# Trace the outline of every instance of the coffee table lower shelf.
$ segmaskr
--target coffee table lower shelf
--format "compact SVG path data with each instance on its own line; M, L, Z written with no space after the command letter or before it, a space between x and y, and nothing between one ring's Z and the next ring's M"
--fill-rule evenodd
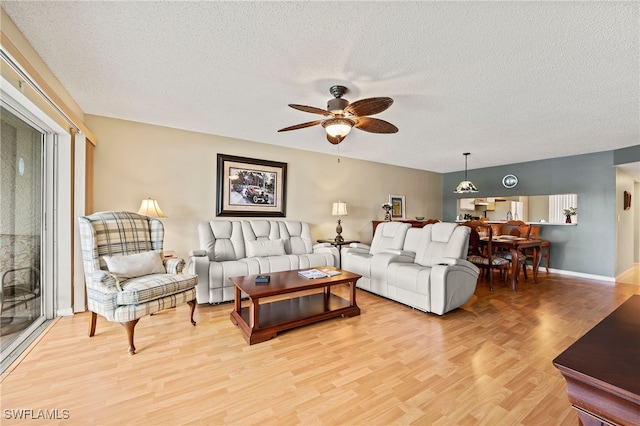
M251 323L251 306L242 307L239 315L235 310L230 313L230 320L240 328L243 337L250 345L268 340L276 336L278 332L302 326L331 318L342 316L348 317L360 315L360 308L356 306L351 306L349 301L330 293L318 293L260 304L255 312L258 317L257 325L252 329L249 324Z

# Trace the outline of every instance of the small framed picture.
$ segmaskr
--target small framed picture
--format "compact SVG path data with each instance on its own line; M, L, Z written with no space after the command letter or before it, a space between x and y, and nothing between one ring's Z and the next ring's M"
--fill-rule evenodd
M392 206L391 211L391 215L392 219L406 219L406 204L404 195L397 195L389 194L389 202Z
M624 191L623 198L624 196L624 202L623 200L624 206L623 204L624 210L629 210L631 207L631 198L632 196L630 192Z

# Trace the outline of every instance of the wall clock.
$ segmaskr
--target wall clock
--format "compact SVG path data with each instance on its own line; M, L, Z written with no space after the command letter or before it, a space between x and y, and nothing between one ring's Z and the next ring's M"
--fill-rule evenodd
M502 182L503 186L507 188L512 188L516 186L518 182L518 178L514 175L512 174L508 174L503 177Z

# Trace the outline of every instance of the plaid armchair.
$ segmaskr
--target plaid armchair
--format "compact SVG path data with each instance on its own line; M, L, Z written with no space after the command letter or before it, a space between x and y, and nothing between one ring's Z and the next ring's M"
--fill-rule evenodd
M162 259L164 227L159 220L128 212L100 212L87 216L79 217L79 223L88 306L91 313L89 332L90 338L95 334L96 320L98 314L110 321L121 323L126 330L129 346L129 353L133 355L136 352L133 339L135 326L141 317L186 303L191 306L191 322L195 327L193 316L196 304L196 295L197 275L181 273L185 264L184 260L175 258Z

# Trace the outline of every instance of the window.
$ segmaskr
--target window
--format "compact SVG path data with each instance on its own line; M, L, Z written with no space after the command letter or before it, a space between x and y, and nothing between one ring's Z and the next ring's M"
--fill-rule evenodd
M564 223L566 218L564 210L572 207L577 208L577 194L560 194L556 195L549 195L549 223ZM577 215L572 218L572 223L577 223Z

